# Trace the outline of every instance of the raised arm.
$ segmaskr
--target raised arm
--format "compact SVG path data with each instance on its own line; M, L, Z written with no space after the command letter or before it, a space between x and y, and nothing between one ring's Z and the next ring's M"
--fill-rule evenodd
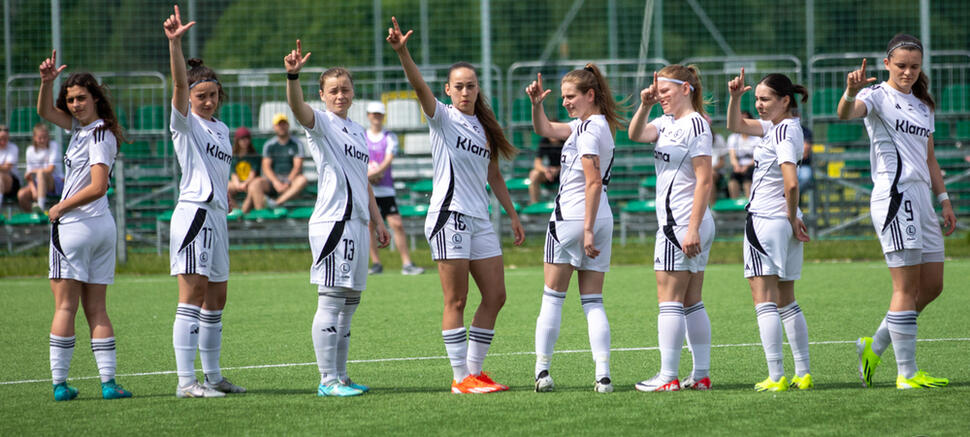
M398 55L406 76L417 96L423 110L428 117L434 117L436 106L436 100L430 88L424 80L416 64L412 58L406 46L407 41L413 33L413 30L409 30L406 34L403 34L395 17L392 17L392 21L393 27L388 29L388 34L387 41Z
M551 93L551 90L543 89L541 73L537 73L537 80L532 82L525 91L529 97L532 104L532 119L534 130L537 134L541 136L559 140L566 140L572 132L568 124L549 121L545 113L542 103L545 98Z
M727 128L731 131L748 135L761 137L763 134L763 129L760 123L756 120L743 118L741 112L740 105L740 101L743 94L751 90L752 86L746 86L744 80L744 68L741 68L740 75L732 79L728 85L730 94L727 117Z
M851 72L847 76L846 83L847 83L845 95L839 100L837 112L839 119L846 120L863 117L867 115L867 107L862 101L858 101L854 98L861 89L877 80L875 77L866 78L866 59L863 57L861 68Z
M315 124L315 117L312 109L304 100L302 88L300 85L298 74L312 53L308 52L303 56L301 42L298 38L296 41L296 49L292 51L284 57L284 63L287 74L286 91L287 101L294 116L301 125L308 129L313 129Z
M658 75L654 71L654 77L653 84L649 87L641 91L640 96L641 100L641 104L634 116L630 121L628 134L630 139L637 142L646 143L651 143L657 141L659 134L655 126L649 124L649 114L652 108L659 100L658 83Z
M176 4L174 8L174 14L169 17L163 24L165 34L169 41L170 60L170 64L173 86L173 93L172 102L173 106L178 112L184 116L188 116L189 100L189 85L187 82L187 75L185 61L182 50L181 42L181 38L191 27L195 25L194 21L183 25L181 21L179 8Z
M38 115L43 118L66 130L70 130L72 126L72 116L66 112L59 109L54 106L53 97L53 83L56 78L66 67L66 64L56 68L56 50L53 50L51 57L46 59L40 64L39 68L41 79L41 86L38 93L37 110Z

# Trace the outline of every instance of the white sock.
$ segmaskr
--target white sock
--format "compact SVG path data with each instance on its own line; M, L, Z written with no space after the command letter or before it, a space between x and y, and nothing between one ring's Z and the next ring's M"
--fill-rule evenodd
M318 295L318 307L312 323L312 338L319 371L321 376L321 384L329 384L338 378L337 369L337 345L339 336L337 326L340 312L345 304L345 297L336 292L320 291Z
M106 338L91 338L91 348L99 370L100 378L103 383L111 380L115 378L116 370L116 345L114 336Z
M542 301L536 324L535 342L536 354L535 376L537 377L542 370L549 371L555 344L560 333L562 309L566 295L566 292L558 292L544 285Z
M686 336L688 345L691 352L693 365L692 376L695 381L702 379L709 376L711 344L711 328L710 321L703 302L699 301L698 303L684 309L686 326Z
M483 369L483 363L491 344L495 331L493 330L471 326L468 335L468 345L466 362L469 373L475 375L480 375Z
M801 377L810 372L809 340L807 324L804 315L796 301L778 310L784 326L786 335L793 355L795 367L795 375Z
M873 335L873 342L871 346L874 353L881 356L885 350L892 342L886 318L884 316L879 326Z
M683 304L678 302L663 302L659 304L658 325L658 343L661 355L661 375L671 380L678 378L680 357L685 338L686 331Z
M173 329L173 345L175 353L179 386L183 387L197 381L194 366L199 340L200 323L199 323L201 307L179 302L177 309Z
M888 328L892 341L899 374L908 379L913 377L918 369L915 358L917 331L917 311L889 311L886 316Z
M442 335L448 357L451 363L453 370L453 376L455 381L460 382L470 374L467 365L468 343L466 338L467 334L465 326L453 329L442 331Z
M222 332L222 310L210 310L202 309L200 315L199 354L202 364L202 368L207 380L214 384L222 381L223 377L221 373L220 361Z
M581 304L587 320L589 340L595 365L595 380L599 381L603 378L610 378L610 350L611 340L609 323L605 311L602 292L598 294L589 294L581 295Z
M75 336L67 337L62 337L50 334L49 340L50 350L50 365L53 384L59 384L67 380L71 360L73 355L75 344Z
M46 197L44 196L38 196L38 206L42 209L43 209L46 203Z
M347 361L348 360L352 318L359 305L361 298L361 292L357 291L352 293L348 292L345 301L343 308L339 314L337 326L338 330L337 355L337 359L336 363L338 378L343 381L348 380Z
M755 305L760 334L771 380L776 382L784 375L783 356L783 336L780 316L776 304L772 302L768 302Z

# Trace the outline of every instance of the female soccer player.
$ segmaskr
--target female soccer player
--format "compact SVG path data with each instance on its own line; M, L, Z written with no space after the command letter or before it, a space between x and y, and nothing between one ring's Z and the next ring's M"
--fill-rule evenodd
M311 54L302 54L301 40L297 40L297 48L283 58L287 74L287 100L294 115L306 131L310 152L317 166L319 190L314 211L309 221L309 239L312 253L311 282L318 285L318 307L312 325L312 338L321 377L317 392L318 396L357 396L370 390L367 386L354 383L348 376L346 368L349 348L351 319L359 304L366 282L370 240L368 220L375 221L376 239L381 247L387 246L389 238L367 178L369 158L365 130L347 117L353 101L354 93L352 76L348 70L338 67L328 69L319 77L319 94L328 111L313 110L304 100L298 74Z
M704 116L701 80L695 66L670 65L655 73L653 85L641 92L641 105L630 123L630 139L641 142L656 142L654 154L657 177L657 218L662 227L657 231L654 260L659 303L658 332L662 364L660 373L635 385L641 391L677 391L682 387L703 390L710 389L710 323L701 300L703 277L715 231L714 222L708 207L712 181L712 136L710 127ZM678 378L678 368L685 332L693 355L694 367L691 375L682 386ZM646 124L650 109L658 101L665 114Z
M21 209L29 212L32 208L37 211L47 210L47 195L60 196L63 187L62 154L59 144L51 140L47 125L41 122L36 124L33 128L32 144L27 148L25 159L26 163L26 171L24 177L25 186L18 191L18 198Z
M103 399L127 398L133 395L115 382L116 348L113 327L106 311L106 288L114 281L116 226L109 209L107 196L109 173L119 149L118 139L124 139L107 93L90 73L73 73L61 85L56 104L52 103L53 80L67 67L56 65L56 50L39 67L42 84L38 96L37 111L41 117L73 133L64 160L67 173L61 201L50 209L51 235L49 254L49 276L55 303L55 310L50 333L50 363L55 401L74 400L79 391L66 382L75 344L75 318L80 300L90 328L91 346L100 374Z
M425 227L433 258L437 263L444 296L442 333L447 353L453 368L452 393L485 393L507 390L507 386L497 383L481 368L494 335L495 322L506 296L502 255L499 239L488 219L488 198L485 187L487 182L510 218L517 246L525 240L524 232L498 167L499 154L510 159L516 151L506 138L480 90L477 73L471 64L460 62L451 66L444 92L453 100L451 106L438 101L421 75L406 46L407 41L414 31L402 34L396 19L392 17L393 27L389 29L387 40L395 51L429 121L434 173L434 188ZM466 336L463 316L470 272L482 294L482 299Z
M943 235L932 204L931 191L941 205L947 236L955 230L956 218L944 186L939 165L935 157L933 136L935 103L929 92L929 80L921 69L923 50L919 40L911 35L898 34L890 42L883 62L890 74L889 81L862 89L877 80L866 76L866 59L860 68L848 74L846 90L838 106L838 118L845 120L863 117L871 142L871 160L873 187L871 198L871 217L890 271L893 287L889 310L873 337L858 339L859 371L864 387L872 386L872 374L879 363L882 352L892 343L895 352L898 374L895 385L900 389L938 387L948 385L947 378L935 378L918 369L915 359L918 314L942 292L944 251Z
M755 90L756 107L761 120L743 117L740 108L741 96L752 88L744 83L744 68L739 75L729 82L728 128L735 133L761 138L761 143L754 148L753 159L756 164L750 193L743 248L744 260L744 276L749 280L770 377L755 386L758 391L785 391L790 387L783 368L782 322L788 337L795 361L795 375L791 380L791 386L803 390L811 389L813 385L809 367L807 324L794 296L794 280L800 278L803 255L802 243L810 241L798 207L800 197L797 175L797 162L802 158L803 136L799 118L794 115L798 108L795 94L802 94L802 102L807 101L807 91L804 86L795 84L784 74L769 74L760 81Z
M179 199L171 220L170 245L171 274L177 277L179 292L178 305L173 326L173 345L175 352L178 377L177 397L221 397L228 393L244 393L246 389L231 383L221 375L220 361L223 310L226 304L229 269L227 216L228 204L226 183L229 179L232 150L228 127L214 116L220 104L226 97L214 72L197 59L187 61L191 68L187 73L181 46L181 38L196 22L183 23L176 5L173 13L163 24L169 45L173 92L170 126L174 147L182 171ZM202 385L196 379L194 363L198 348L206 381Z
M540 392L553 391L554 384L549 372L554 347L560 331L562 307L573 271L578 270L581 303L587 318L589 338L595 365L594 391L604 393L612 392L609 364L610 350L610 329L603 303L603 282L610 263L613 219L606 192L610 178L615 146L613 137L615 130L623 127L616 102L605 78L595 64L587 64L584 68L567 73L561 81L562 105L575 120L568 123L550 122L541 103L551 90L543 90L541 74L525 89L532 103L532 119L536 134L555 140L564 140L559 192L555 200L556 207L550 219L546 236L544 274L544 288L541 307L536 326L536 348L535 391Z

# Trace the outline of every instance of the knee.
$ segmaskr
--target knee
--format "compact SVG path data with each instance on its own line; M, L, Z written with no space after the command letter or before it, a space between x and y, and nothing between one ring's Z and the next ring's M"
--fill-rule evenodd
M482 304L490 308L493 308L497 310L503 307L506 301L506 293L503 287L503 289L497 292L483 294L482 299Z
M444 304L446 312L449 311L456 311L462 313L466 307L467 297L459 297L455 296L457 297L446 298Z

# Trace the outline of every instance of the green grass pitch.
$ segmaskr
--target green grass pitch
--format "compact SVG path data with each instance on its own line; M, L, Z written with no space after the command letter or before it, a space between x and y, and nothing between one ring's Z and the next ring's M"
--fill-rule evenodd
M606 277L605 302L612 329L612 372L616 393L593 393L593 370L585 323L574 282L564 307L563 326L552 368L558 391L544 394L532 393L534 329L542 288L541 268L507 269L508 301L498 320L496 337L485 365L497 380L513 387L510 392L486 395L452 395L449 390L451 373L440 337L441 292L436 273L404 278L393 271L371 278L354 321L349 370L353 379L371 386L373 392L357 398L317 398L318 376L309 332L317 297L306 273L234 274L229 281L229 303L224 318L223 368L232 381L248 388L249 393L220 399L176 399L171 332L177 295L175 279L161 275L123 275L110 287L108 304L118 340L118 381L136 394L131 400L101 401L95 364L89 347L87 325L80 313L70 383L81 390L78 400L59 403L52 401L47 337L54 304L46 278L5 278L0 289L5 306L0 346L0 435L127 434L171 435L246 434L539 434L543 435L680 433L686 435L726 434L965 435L970 395L967 372L968 330L966 278L970 276L970 260L948 261L944 294L920 316L920 339L917 355L920 368L952 380L944 389L901 391L894 389L895 365L890 347L875 377L877 387L863 390L857 377L855 347L850 342L860 335L870 335L887 309L891 287L888 271L882 262L807 263L795 292L808 320L815 389L809 392L757 393L751 388L767 374L748 286L737 264L710 265L706 274L705 301L713 326L712 392L638 393L632 386L659 369L656 327L657 308L653 271L643 266L616 266ZM466 313L467 324L478 300L473 288ZM684 349L681 376L690 371L690 354ZM792 373L791 355L786 345L786 371Z

